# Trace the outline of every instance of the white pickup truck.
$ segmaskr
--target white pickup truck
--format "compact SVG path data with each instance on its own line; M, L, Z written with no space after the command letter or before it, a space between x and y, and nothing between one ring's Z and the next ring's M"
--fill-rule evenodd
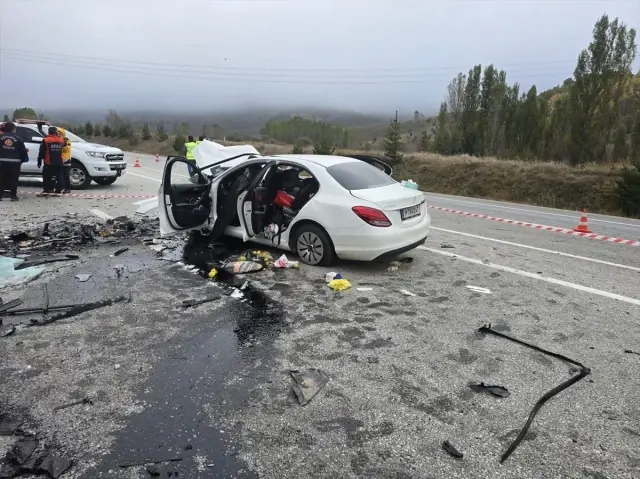
M71 141L72 155L72 163L70 175L72 189L85 189L94 181L100 185L111 185L120 177L125 174L127 165L122 150L115 148L89 142L66 130L66 136ZM41 177L42 169L37 167L37 158L41 142L51 124L43 121L29 120L20 120L13 120L16 125L16 133L24 142L29 151L29 161L22 164L20 177Z

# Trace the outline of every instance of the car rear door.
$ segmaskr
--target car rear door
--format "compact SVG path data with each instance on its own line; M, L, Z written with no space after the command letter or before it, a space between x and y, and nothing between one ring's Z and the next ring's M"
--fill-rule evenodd
M264 221L267 207L269 206L269 200L267 196L269 188L269 183L276 171L277 162L268 162L244 192L239 195L237 204L238 216L243 227L243 241L247 241L262 231L265 226Z
M163 237L177 232L201 229L210 226L215 218L211 218L212 202L210 194L211 188L211 183L198 169L196 173L198 177L197 183L191 182L188 170L189 161L182 157L173 157L168 160L164 167L163 177L158 196L158 213L160 221L160 232Z

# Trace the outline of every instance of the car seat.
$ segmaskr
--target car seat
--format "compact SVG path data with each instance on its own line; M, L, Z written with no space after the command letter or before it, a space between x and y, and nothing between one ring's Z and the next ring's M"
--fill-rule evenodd
M291 205L291 209L296 212L300 210L319 189L319 185L315 178L308 178L303 181L303 187L295 197Z

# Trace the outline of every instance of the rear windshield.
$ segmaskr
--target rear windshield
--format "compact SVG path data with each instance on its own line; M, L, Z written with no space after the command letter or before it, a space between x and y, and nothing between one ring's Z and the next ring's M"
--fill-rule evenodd
M396 183L392 178L377 168L361 161L354 162L342 163L327 168L328 173L343 187L348 190L359 190L375 188L390 185Z

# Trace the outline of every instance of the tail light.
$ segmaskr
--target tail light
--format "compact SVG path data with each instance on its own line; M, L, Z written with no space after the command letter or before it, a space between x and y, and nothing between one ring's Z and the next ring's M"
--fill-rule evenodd
M387 227L391 226L391 222L384 213L380 210L368 207L362 206L356 206L351 209L356 215L368 224L372 226L379 227Z

